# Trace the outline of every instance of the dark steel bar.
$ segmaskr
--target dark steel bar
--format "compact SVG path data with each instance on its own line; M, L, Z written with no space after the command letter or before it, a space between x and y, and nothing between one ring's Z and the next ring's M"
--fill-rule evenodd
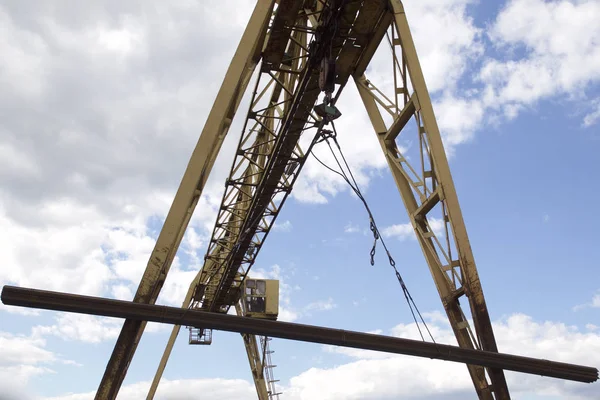
M104 316L208 328L220 330L347 347L424 357L514 371L588 383L598 381L598 369L590 367L513 355L461 348L460 347L350 331L299 324L258 319L179 308L130 302L117 300L8 286L3 286L1 299L4 304L10 305Z

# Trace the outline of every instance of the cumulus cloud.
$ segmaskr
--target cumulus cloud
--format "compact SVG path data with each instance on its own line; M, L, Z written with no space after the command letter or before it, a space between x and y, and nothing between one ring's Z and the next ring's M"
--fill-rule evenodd
M288 220L281 222L276 222L273 228L274 230L284 232L289 232L291 231L293 227L292 223Z
M89 343L98 343L117 338L124 320L115 318L99 317L84 314L64 313L59 313L55 318L55 324L51 325L37 325L32 328L32 337L41 339L48 335L52 335L60 338L66 341L70 341L74 340ZM155 323L147 323L146 332L153 332L165 330L169 327Z
M168 380L162 379L156 394L157 398L168 400L214 399L215 398L227 400L237 400L254 399L256 396L254 386L251 382L237 379L208 379L186 380ZM151 382L140 382L123 386L119 393L119 399L128 400L137 400L146 396ZM75 394L42 399L45 400L84 400L93 399L95 392Z
M309 303L308 305L304 307L305 312L316 311L328 311L333 309L337 307L337 305L333 300L331 297L326 300L321 300Z
M329 346L323 346L324 353L336 353L348 358L335 366L309 369L291 378L282 388L286 398L292 400L327 399L391 399L400 397L411 399L459 399L473 396L472 384L465 366L456 363ZM502 352L593 366L600 366L600 333L592 326L582 328L553 321L537 321L525 314L514 314L493 323L499 347ZM549 395L569 400L597 399L598 383L590 384L574 383L551 378L507 372L507 379L513 396L518 397ZM221 398L249 399L256 397L251 382L240 380L212 379L191 379L174 381L165 380L159 388L159 397L167 399L188 399L191 392L196 396L200 393L220 394ZM438 312L424 314L435 339L441 343L456 344L454 336L444 316ZM382 334L415 339L419 337L415 324L398 324L385 332L377 330L370 333ZM125 399L143 397L148 387L148 381L125 386L121 392L121 397ZM91 398L93 393L69 395L45 400L74 400ZM210 393L199 389L211 389Z
M78 365L74 361L64 359L60 356L45 348L47 343L43 338L32 335L28 336L22 335L17 335L5 332L0 332L0 376L0 383L1 399L28 399L28 382L34 377L39 375L55 373L53 368L57 363Z
M3 350L0 356L0 365L8 365L22 363L22 364L31 365L56 361L56 356L51 352L43 348L45 345L45 340L11 334L4 332L0 332L0 346Z
M589 127L596 124L600 119L600 98L599 98L592 102L592 110L584 116L583 122L583 126L585 127Z
M0 282L87 294L131 297L148 260L157 232L148 223L161 224L210 105L211 95L219 88L213 76L221 76L252 6L249 2L236 7L241 17L226 30L214 29L223 23L224 15L213 15L214 3L188 3L165 9L161 2L139 2L111 6L98 2L85 7L75 7L66 3L30 8L19 2L5 2L0 9L0 51L7 56L0 77L3 88L0 104L6 112L0 132L0 171L0 220L3 227L0 238L6 246L6 268L0 269ZM198 250L203 246L222 193L222 184L217 184L230 166L226 156L217 160L214 179L210 181L182 245L182 252L193 266L176 264L161 298L170 304L179 303L191 279L184 270L199 266ZM208 35L230 45L217 47L201 40ZM226 140L225 153L233 147ZM184 290L179 281L186 279Z
M473 17L467 12L467 7L476 3L474 0L428 0L416 2L405 2L405 8L427 84L429 90L434 93L447 90L457 90L456 86L468 68L471 62L483 54L484 48L481 40L482 30L476 26Z
M344 232L347 233L355 233L360 231L360 229L358 225L355 225L351 223L348 223L344 228Z
M1 282L81 293L131 297L147 261L157 232L147 229L148 221L155 219L160 225L210 105L211 97L225 68L253 4L245 1L236 7L235 22L228 30L219 29L225 17L208 3L167 6L161 3L135 3L108 8L99 3L89 7L37 7L32 11L17 2L7 2L0 10L3 33L0 48L8 61L0 77L5 88L0 95L0 103L7 112L0 137L2 195L1 199L2 239L10 251L8 255L12 268L0 271ZM468 140L483 114L479 103L450 95L471 61L482 54L481 32L467 12L470 0L423 1L406 5L410 21L430 21L411 25L431 92L440 94L436 106L447 144L453 146ZM188 270L201 266L200 253L211 229L235 142L230 135L216 164L215 172L201 200L181 251L193 265L183 265L172 271L163 296L168 303L178 303L187 289ZM340 143L363 190L386 164L365 114L344 111L362 108L356 91L351 84L339 105L345 116L339 121ZM310 158L293 194L301 201L321 203L347 187L346 183ZM370 73L384 85L389 83L389 66L382 55L374 60ZM514 42L519 35L507 33L503 22L518 4L514 1L499 17L493 33ZM335 163L324 144L314 152L331 166ZM198 42L209 35L213 37L210 42ZM443 31L444 35L432 34L431 29ZM28 273L35 266L36 274ZM193 49L202 48L201 55Z
M351 361L334 367L326 368L312 368L291 379L288 386L284 388L286 395L293 399L390 399L399 397L413 399L457 399L472 396L471 382L465 367L454 363L404 356L326 346L325 351L347 355ZM600 335L588 327L583 329L551 321L539 322L524 314L516 314L493 323L501 352L511 353L594 366L600 365ZM579 384L553 379L508 372L507 377L513 396L554 395L566 399L589 399L597 397L598 384ZM447 323L441 322L439 317L429 315L428 324L438 342L456 344L454 336ZM419 338L415 324L394 326L388 334L400 337Z
M383 228L381 232L384 237L389 237L396 238L399 240L416 239L415 232L412 224L409 221L408 223L396 224ZM433 218L428 218L428 222L431 229L437 236L444 235L444 224L443 220L438 218L432 217Z
M590 302L574 306L573 309L574 311L578 311L582 309L589 308L600 308L600 291L598 291L592 298Z
M486 60L479 75L480 80L485 83L485 93L483 100L487 107L503 109L503 113L511 113L510 109L530 106L543 99L585 99L586 89L600 81L600 27L596 22L600 17L600 2L587 0L564 0L556 1L534 0L511 0L502 9L488 33L489 37L501 51L518 54L507 60L493 59ZM589 125L595 122L594 110L585 119L584 123Z

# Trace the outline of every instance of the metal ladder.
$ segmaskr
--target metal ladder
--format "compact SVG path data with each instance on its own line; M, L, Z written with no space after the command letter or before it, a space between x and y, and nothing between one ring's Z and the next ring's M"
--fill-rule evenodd
M274 378L273 369L277 366L272 364L271 355L275 352L270 349L269 343L272 339L268 337L262 336L260 338L261 346L264 352L263 361L265 378L267 384L267 388L269 400L279 400L279 396L283 392L277 392L275 383L280 381L275 379Z

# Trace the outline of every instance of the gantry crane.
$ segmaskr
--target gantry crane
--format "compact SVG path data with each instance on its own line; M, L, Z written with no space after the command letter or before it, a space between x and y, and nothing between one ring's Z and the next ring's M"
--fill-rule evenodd
M182 180L132 302L4 286L0 297L4 304L126 318L96 395L96 399L115 400L147 321L175 324L147 397L152 400L181 326L176 324L190 325L189 344L211 344L213 328L242 334L259 400L278 399L273 377L268 336L419 356L466 363L479 400L510 400L503 369L590 383L597 381L599 369L498 353L491 323L436 120L401 0L258 0ZM459 347L440 344L275 321L278 311L278 281L249 278L249 271L315 144L335 137L334 120L342 115L335 105L350 77L355 82L406 209L457 340ZM203 265L188 289L182 308L159 306L155 303L185 231L248 84L257 66L258 72L247 116ZM393 93L391 99L364 76L377 47L386 40L391 50L393 66ZM410 159L400 150L395 140L412 119L417 129L419 157ZM441 215L444 239L432 229L433 215ZM362 193L352 186L367 208L376 240L379 233ZM389 252L388 256L406 296L406 288ZM465 297L469 307L464 311L459 301ZM226 315L233 306L238 316Z
M402 3L398 0L257 0L256 4L180 184L134 298L134 302L155 304L192 214L200 198L222 144L253 74L257 70L257 78L241 136L203 265L186 295L182 307L226 314L232 306L243 316L242 291L251 268L314 145L327 131L328 124L341 115L335 105L347 83L354 81L403 201L460 348L498 351L473 255L433 109ZM144 330L146 322L126 319L99 386L96 399L115 399ZM486 400L511 398L502 369L467 365L478 398ZM364 75L377 48L386 41L392 51L394 92L388 97ZM242 334L259 399L264 400L274 395L264 371L265 337L260 345L254 335ZM395 140L411 120L416 123L420 160L406 159ZM162 358L148 397L153 396L180 328L175 325ZM430 215L435 209L442 217L445 239L439 239L430 224ZM192 326L191 343L210 342L210 330ZM324 101L317 102L324 92Z

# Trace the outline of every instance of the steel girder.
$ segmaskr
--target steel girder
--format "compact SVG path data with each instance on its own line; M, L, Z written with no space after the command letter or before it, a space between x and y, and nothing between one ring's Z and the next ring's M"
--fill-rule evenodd
M158 305L148 305L127 301L8 286L4 286L1 296L3 304L113 317L173 324L200 325L224 331L275 337L279 338L400 354L478 365L586 383L598 381L598 368L507 354L470 349L409 339L307 325L230 315Z

